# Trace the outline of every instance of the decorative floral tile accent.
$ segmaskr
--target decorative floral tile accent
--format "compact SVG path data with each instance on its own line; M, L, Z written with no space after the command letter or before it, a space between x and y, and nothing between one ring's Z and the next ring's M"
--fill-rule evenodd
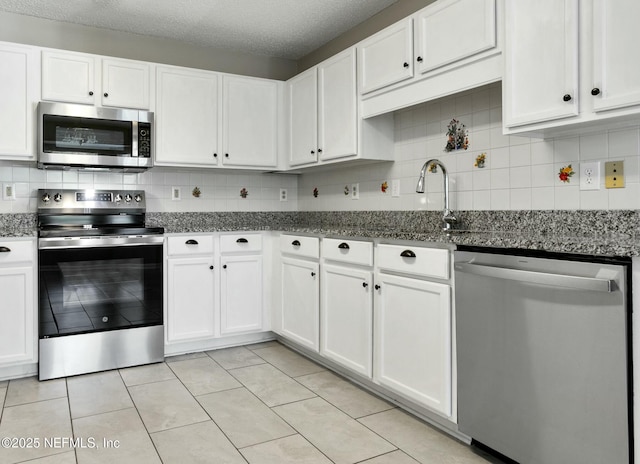
M382 193L386 193L388 188L388 185L387 181L384 181L381 185L381 191Z
M564 183L570 183L570 178L576 173L573 169L571 164L568 165L563 167L559 170L558 176L560 181Z
M428 170L431 173L437 173L437 165L434 163L433 163L429 165Z
M201 190L196 185L192 191L192 196L196 198L199 198L201 194Z
M316 199L318 197L319 193L319 191L317 187L313 189L313 195Z
M240 191L240 196L243 198L247 198L247 197L249 194L247 189L243 187Z
M348 185L345 185L344 190L344 195L347 196L349 195L350 191L350 189Z
M483 168L485 167L486 159L486 153L481 153L481 154L477 156L475 161L474 166L478 168Z
M445 148L445 152L450 152L455 150L462 149L466 150L469 146L468 131L465 125L455 118L451 120L448 126L446 136L447 134L447 142Z

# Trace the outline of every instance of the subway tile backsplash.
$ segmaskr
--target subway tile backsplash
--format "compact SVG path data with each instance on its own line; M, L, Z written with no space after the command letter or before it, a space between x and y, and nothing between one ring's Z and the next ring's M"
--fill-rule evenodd
M451 207L456 210L525 210L640 209L639 159L640 155L640 127L634 126L618 130L594 131L584 135L543 140L502 134L501 87L498 83L400 111L395 114L395 162L336 170L335 172L304 173L298 181L298 207L303 211L350 210L436 210L443 208L442 178L440 174L427 174L426 194L414 193L421 165L429 158L439 158L450 172ZM445 152L447 126L454 117L467 126L469 133L470 148L449 153ZM601 190L580 191L579 166L584 161L601 161ZM621 189L604 189L604 161L623 160L627 185ZM344 194L345 187L353 183L360 183L360 200L354 200ZM390 187L393 179L400 181L400 196L392 197L390 188L384 194L380 186L386 181ZM568 183L562 183L558 177L560 169L570 164L575 172ZM474 167L476 156L486 152L485 168ZM316 199L311 195L314 187L320 192Z

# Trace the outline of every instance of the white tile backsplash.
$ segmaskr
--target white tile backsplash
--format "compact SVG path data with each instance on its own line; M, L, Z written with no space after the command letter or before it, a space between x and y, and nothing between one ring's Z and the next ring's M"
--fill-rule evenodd
M427 159L438 158L445 164L450 174L451 207L461 210L537 209L640 209L640 126L608 131L598 130L578 136L566 136L547 140L518 136L502 135L501 84L492 84L481 88L395 112L395 163L380 163L377 169L354 166L335 170L341 182L334 182L333 171L305 172L298 180L298 205L300 210L365 209L383 210L388 209L438 209L442 207L442 180L439 175L428 174L425 194L415 194L415 186L421 166ZM449 153L444 152L447 125L452 118L459 119L469 130L470 149ZM597 191L580 191L579 186L580 161L601 161L601 189ZM622 189L604 189L604 162L608 160L625 160L626 187ZM333 189L341 190L341 183L361 183L361 201L346 203L333 196ZM390 201L390 190L382 196L379 191L380 184L395 178L402 182L400 201ZM568 184L558 179L559 170L570 163L575 171ZM482 151L487 153L485 169L474 167L475 159ZM315 186L320 190L319 198L313 198L311 193Z

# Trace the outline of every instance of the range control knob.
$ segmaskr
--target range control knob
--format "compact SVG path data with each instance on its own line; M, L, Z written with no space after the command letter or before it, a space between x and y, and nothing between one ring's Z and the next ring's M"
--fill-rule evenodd
M114 200L117 204L118 203L122 201L122 195L120 194L116 194L114 198Z
M126 194L124 198L127 203L131 202L132 198L132 196L130 194Z
M56 193L54 196L54 201L56 202L60 202L62 199L62 195L60 193Z
M136 194L134 198L137 203L141 202L143 198L141 194Z
M42 196L42 201L46 203L50 201L51 198L49 193L44 193Z

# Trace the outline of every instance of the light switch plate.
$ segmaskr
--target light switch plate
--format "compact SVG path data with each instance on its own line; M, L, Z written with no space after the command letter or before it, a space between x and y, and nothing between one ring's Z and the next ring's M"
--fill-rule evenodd
M399 197L400 195L400 180L398 179L393 179L391 183L391 196L394 197Z
M611 161L609 162L605 162L605 186L607 189L614 188L625 188L624 167L624 161Z

